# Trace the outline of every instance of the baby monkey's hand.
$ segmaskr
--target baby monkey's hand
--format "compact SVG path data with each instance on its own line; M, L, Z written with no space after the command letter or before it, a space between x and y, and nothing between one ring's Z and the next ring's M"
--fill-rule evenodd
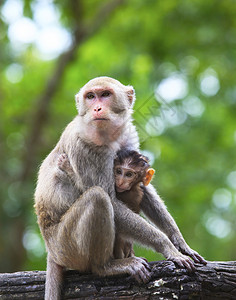
M68 157L67 154L63 153L64 154L60 154L58 158L58 167L63 171L69 174L73 172L73 169L72 168Z

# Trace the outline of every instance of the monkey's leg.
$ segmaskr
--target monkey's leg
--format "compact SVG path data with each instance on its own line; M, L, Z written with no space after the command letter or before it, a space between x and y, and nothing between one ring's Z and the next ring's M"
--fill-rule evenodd
M145 260L135 257L124 259L113 260L112 257L115 234L114 217L114 213L110 198L100 187L93 187L84 193L70 208L61 219L61 222L54 228L54 232L51 232L50 237L47 243L50 253L54 261L59 265L72 269L76 269L80 271L91 271L102 276L127 273L133 276L140 282L149 280L150 276L149 267Z
M190 248L185 241L177 225L172 217L168 211L165 205L150 183L149 186L143 187L144 195L143 199L141 203L141 208L144 213L149 217L151 221L159 227L169 238L178 250L187 255L191 257L195 262L200 263L207 264L206 260L195 251Z
M135 255L133 248L133 243L130 241L123 238L118 234L116 234L115 242L114 244L114 248L113 255L114 253L114 258L117 259L125 258L134 257Z
M61 293L62 275L63 267L85 271L91 270L93 265L103 265L109 261L112 255L115 232L114 231L114 222L113 209L108 195L99 187L94 187L83 194L81 198L76 201L61 219L59 224L48 228L48 233L46 232L47 239L48 257L46 280L46 285L45 300L59 300Z
M135 255L133 248L133 243L129 241L125 241L124 244L124 257L134 257Z
M58 264L65 267L82 271L90 271L93 265L103 265L112 257L115 234L113 208L108 194L100 187L93 187L88 190L77 200L73 204L67 212L63 215L59 224L54 228L47 245L54 261Z
M116 234L116 236L114 246L113 255L115 259L119 259L124 258L124 246L125 242L124 241L120 236L121 235Z
M119 259L124 258L134 257L135 255L133 248L133 243L124 239L118 234L116 234L116 236L114 246L113 255L115 259Z

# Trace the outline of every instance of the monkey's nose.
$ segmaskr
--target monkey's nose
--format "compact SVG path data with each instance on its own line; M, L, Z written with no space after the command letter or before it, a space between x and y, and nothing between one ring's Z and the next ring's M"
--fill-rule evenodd
M98 106L99 107L95 107L94 110L94 111L98 112L102 110L102 108Z
M120 183L119 182L117 186L122 189L123 185L123 182Z
M123 180L121 179L119 179L116 183L118 187L122 186L123 184Z

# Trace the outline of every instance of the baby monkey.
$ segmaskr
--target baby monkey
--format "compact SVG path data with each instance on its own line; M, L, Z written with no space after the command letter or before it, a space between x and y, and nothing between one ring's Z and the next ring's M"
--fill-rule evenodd
M154 169L150 168L149 159L145 156L136 151L132 150L123 149L118 151L114 163L115 185L117 194L117 198L123 202L132 210L137 213L141 212L140 211L140 204L142 200L143 194L141 187L142 182L146 187L150 182L154 173Z
M140 213L140 204L142 200L143 196L143 191L141 187L142 182L146 187L151 180L154 173L154 169L150 168L149 159L145 156L136 151L132 150L123 149L118 151L114 163L115 186L116 190L116 194L117 198L125 204L129 208L136 213ZM132 242L127 241L117 234L116 236L113 254L115 259L121 258L125 258L134 256L134 254ZM63 171L69 176L71 180L75 182L76 178L75 173L72 167L66 154L61 154L58 160L58 164L59 168Z
M133 211L136 213L140 213L140 204L142 200L143 196L143 191L140 184L147 186L150 182L154 174L154 169L150 168L149 159L145 156L136 151L132 150L123 149L118 151L114 163L114 168L115 182L116 194L117 198ZM134 256L134 254L132 242L124 240L121 236L117 234L116 236L114 248L114 258L125 258Z

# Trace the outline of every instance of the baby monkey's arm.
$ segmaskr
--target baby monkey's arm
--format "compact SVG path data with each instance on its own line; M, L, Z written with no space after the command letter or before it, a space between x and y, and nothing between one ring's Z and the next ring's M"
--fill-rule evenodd
M79 179L78 176L71 165L68 157L67 154L63 153L59 155L58 160L58 166L60 170L66 173L68 177L72 180L75 185L78 179Z

